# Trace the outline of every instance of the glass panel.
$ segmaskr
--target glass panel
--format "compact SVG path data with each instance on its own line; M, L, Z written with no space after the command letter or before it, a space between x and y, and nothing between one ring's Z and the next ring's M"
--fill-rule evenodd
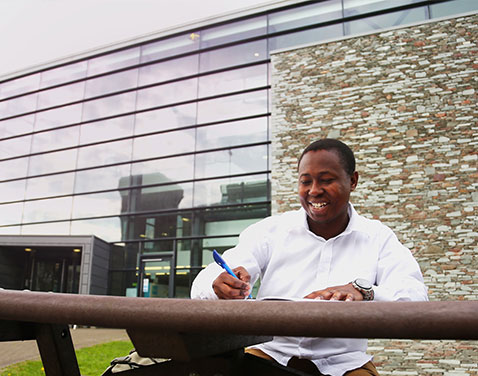
M232 92L236 91L240 91L248 89L267 85L267 64L256 66L246 68L233 70L216 74L203 76L199 78L199 97L204 97Z
M134 140L133 155L134 160L154 157L165 156L171 154L179 154L193 151L195 144L195 130L193 129L174 131L146 137L139 137Z
M26 180L17 180L9 182L0 183L0 195L2 202L14 201L23 199L25 194L25 186ZM0 207L0 212L2 212L1 205Z
M136 176L147 175L151 175L156 173L160 173L165 176L166 181L176 181L192 179L193 178L194 156L191 155L181 157L161 159L146 162L136 163L132 164L132 175Z
M96 78L87 80L86 85L85 98L88 98L105 94L111 93L122 90L127 89L135 88L137 86L138 74L138 69L131 69L126 71Z
M395 0L392 2L388 0L343 0L344 10L344 16L346 17L370 12L390 8L410 4L418 2L422 0Z
M1 102L0 103L0 118L4 118L34 111L36 109L38 93L28 95Z
M0 141L0 159L29 154L31 146L32 135L20 137Z
M0 121L0 137L7 137L27 133L33 131L33 126L35 115L29 115L2 121Z
M163 130L177 128L195 124L196 118L196 110L197 104L194 103L166 108L136 114L135 127L135 134L141 134Z
M194 189L194 206L208 206L245 203L264 201L268 200L268 186L267 175L257 175L242 177L203 181L195 182Z
M64 221L62 222L46 223L42 224L22 225L21 228L21 234L24 235L70 235L70 221Z
M59 195L71 194L73 191L74 177L74 173L69 173L65 174L61 174L29 179L27 181L25 198L29 199L45 197Z
M198 71L198 55L189 56L172 60L168 60L157 64L145 66L140 68L139 79L139 86L157 83L184 76L196 74Z
M341 0L330 0L328 1L322 1L318 4L314 4L269 14L269 33L277 32L304 26L317 24L323 22L342 18L342 7Z
M201 127L197 129L196 148L197 151L206 149L219 148L249 143L267 141L268 137L267 131L268 121L268 117L260 117L246 120Z
M74 196L73 203L72 218L81 218L114 215L120 214L122 210L121 203L121 196L117 191L107 192L94 194Z
M197 95L197 78L194 78L172 83L141 90L138 93L137 109L144 109L162 106L179 102L195 99Z
M0 217L0 225L19 224L21 223L23 208L23 202L17 203L0 205L0 210L2 214Z
M108 295L117 296L137 297L137 277L136 272L132 271L110 271L109 278L109 288ZM135 260L136 263L136 257Z
M84 220L72 221L71 224L71 235L93 235L98 237L105 241L109 242L118 241L121 235L121 227L120 220L117 216L112 218L105 218Z
M216 99L201 101L198 104L198 123L204 123L224 120L245 117L253 115L266 114L267 112L267 90L262 90L260 91L243 94L234 95Z
M271 51L275 50L288 48L305 44L318 42L343 36L343 28L342 23L298 32L278 36L270 39L269 44Z
M465 13L468 12L473 11L478 9L478 2L470 0L457 0L436 4L431 4L430 7L431 18L446 17L455 14Z
M102 121L87 123L81 125L80 144L85 144L102 141L106 141L115 138L120 138L130 136L133 134L134 124L134 117L133 115L127 116L110 119Z
M79 79L86 77L87 61L82 61L80 62L66 65L61 67L48 70L41 73L41 83L40 87L43 88Z
M249 173L257 171L263 171L267 170L267 145L226 150L201 154L196 155L195 172L195 178L202 178L218 176L223 176L235 174Z
M141 48L141 62L146 62L179 54L192 51L199 49L199 33L193 33L181 35L177 37L165 39L160 41L144 45Z
M122 183L119 181L124 177L129 178L130 170L131 166L128 164L123 164L110 167L103 167L96 169L81 171L76 171L75 188L75 193L118 188Z
M126 67L134 65L139 63L139 56L140 52L139 47L136 47L114 53L109 53L105 55L92 59L88 60L88 76L99 74Z
M82 104L75 104L77 105L72 105L58 108L46 111L36 113L35 128L36 131L46 129L48 129L63 125L68 125L77 123L81 122Z
M40 74L35 74L24 77L5 82L0 85L0 99L1 99L28 92L36 90L39 88L40 78Z
M419 8L406 10L398 12L394 12L378 16L370 17L350 22L344 23L345 35L350 35L368 32L401 25L427 20L426 11L426 7L421 7Z
M83 147L79 149L78 164L78 168L92 167L130 161L131 157L132 139L101 144L87 147Z
M27 175L28 161L28 157L24 158L14 159L12 160L0 161L0 181L2 180L13 179L21 177L25 177Z
M0 234L3 235L20 235L21 226L14 226L10 227L0 227Z
M83 121L97 119L118 114L128 113L134 111L136 96L136 92L131 92L129 93L121 94L95 100L89 101L83 103Z
M28 176L34 176L42 174L64 171L73 170L76 164L77 149L70 150L50 153L39 155L31 156L28 171Z
M35 222L69 219L71 213L72 197L66 197L62 198L58 198L34 201L25 202L23 219L22 223Z
M143 261L144 273L142 279L140 288L141 296L153 298L167 298L169 295L169 281L171 270L171 257L165 258L158 257L153 260L144 259Z
M50 150L58 149L77 146L79 137L79 126L72 127L54 130L55 131L37 133L33 135L32 153L42 152Z
M77 83L59 87L52 89L43 91L39 93L38 106L39 109L51 107L68 103L80 100L84 98L84 92L85 84L86 83L82 82Z
M231 47L228 47L206 52L200 54L200 72L205 72L221 68L236 66L242 64L250 63L266 59L267 57L267 40L263 39L258 41L236 45Z
M199 32L201 44L201 48L204 48L226 43L237 41L257 36L263 36L266 32L267 21L266 16L261 16L247 20L226 24L228 25L205 29Z

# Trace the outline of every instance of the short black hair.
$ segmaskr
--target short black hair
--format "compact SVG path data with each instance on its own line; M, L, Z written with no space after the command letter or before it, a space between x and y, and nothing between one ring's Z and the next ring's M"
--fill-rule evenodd
M356 165L355 158L352 149L344 143L336 139L326 138L316 141L307 146L303 151L298 161L298 168L302 159L305 154L311 151L324 150L331 150L335 151L338 155L340 159L342 165L346 173L350 176L355 172Z

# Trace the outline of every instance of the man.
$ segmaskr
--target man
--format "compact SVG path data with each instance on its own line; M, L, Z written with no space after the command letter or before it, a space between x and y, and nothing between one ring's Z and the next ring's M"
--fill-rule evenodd
M334 139L322 139L311 144L303 151L298 164L298 192L302 209L266 218L244 230L240 236L238 245L224 253L224 258L237 275L237 279L222 271L218 265L211 264L199 274L193 284L191 294L192 298L211 299L244 299L250 292L251 287L260 276L261 282L257 296L258 300L269 296L291 298L303 297L313 299L353 301L367 300L386 301L410 300L427 301L427 291L418 265L410 251L401 244L391 229L379 222L360 216L349 202L350 194L356 188L358 179L353 152L346 144ZM274 337L273 341L258 345L245 351L318 375L346 376L378 375L370 356L366 354L367 339L318 338Z

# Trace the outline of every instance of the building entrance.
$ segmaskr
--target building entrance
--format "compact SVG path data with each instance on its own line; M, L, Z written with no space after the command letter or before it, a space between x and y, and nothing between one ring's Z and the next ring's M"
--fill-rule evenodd
M162 253L160 254L144 254L140 256L140 268L138 288L138 296L146 297L165 298L170 298L174 297L174 272L173 253Z

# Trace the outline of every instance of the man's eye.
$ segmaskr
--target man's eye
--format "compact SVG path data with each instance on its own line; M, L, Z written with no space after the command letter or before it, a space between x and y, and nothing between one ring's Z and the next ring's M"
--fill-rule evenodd
M310 181L306 180L302 180L299 182L303 185L306 185L312 183Z

